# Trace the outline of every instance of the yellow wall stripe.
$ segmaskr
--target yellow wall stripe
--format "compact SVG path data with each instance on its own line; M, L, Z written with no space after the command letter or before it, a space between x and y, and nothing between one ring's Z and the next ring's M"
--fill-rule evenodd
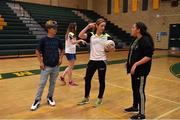
M138 0L132 0L132 11L135 12L137 11L138 7Z
M119 14L120 12L120 0L114 0L114 5L113 3L114 7L114 14Z
M153 9L157 10L158 8L159 10L160 2L159 0L153 0Z

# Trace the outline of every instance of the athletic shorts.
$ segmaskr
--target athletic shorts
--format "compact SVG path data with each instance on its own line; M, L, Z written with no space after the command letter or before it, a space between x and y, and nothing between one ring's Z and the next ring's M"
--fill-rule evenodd
M66 53L66 56L67 60L76 60L76 54L74 54Z

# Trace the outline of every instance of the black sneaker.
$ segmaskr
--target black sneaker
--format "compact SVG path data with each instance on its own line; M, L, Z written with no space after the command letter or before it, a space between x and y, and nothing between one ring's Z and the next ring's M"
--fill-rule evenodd
M47 97L47 101L50 106L55 106L55 102L52 97L49 97L48 99Z
M145 119L145 115L143 114L137 114L130 117L130 118L134 120L135 119L140 119L138 120Z
M35 111L40 105L40 101L39 100L35 100L31 107L31 111Z
M138 112L138 108L131 106L133 107L131 107L124 109L126 112Z

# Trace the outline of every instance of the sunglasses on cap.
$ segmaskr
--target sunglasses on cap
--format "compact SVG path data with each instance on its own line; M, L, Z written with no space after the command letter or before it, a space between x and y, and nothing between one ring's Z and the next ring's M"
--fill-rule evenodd
M46 22L45 26L47 29L52 28L57 29L58 27L58 25L56 21L50 20Z

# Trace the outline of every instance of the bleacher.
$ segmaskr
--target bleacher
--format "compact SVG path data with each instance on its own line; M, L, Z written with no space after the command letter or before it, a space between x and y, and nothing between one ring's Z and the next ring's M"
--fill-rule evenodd
M36 46L38 42L38 40L35 35L32 35L32 33L29 29L16 15L7 5L5 2L0 2L0 16L1 14L4 19L6 23L7 21L7 26L3 27L3 30L0 30L0 56L7 55L14 55L19 56L23 55L34 54L34 51ZM72 11L75 10L81 12L94 21L103 16L101 16L96 13L92 11L86 10L80 10L68 8L51 6L45 5L36 4L20 2L15 2L20 4L29 14L32 18L40 24L42 28L45 28L45 22L50 19L56 20L58 22L59 26L57 36L58 37L59 37L63 42L65 38L65 34L69 23L72 22L76 22L78 27L77 30L77 34L89 23L79 17ZM116 47L120 48L117 43L123 43L127 45L131 42L131 39L130 34L127 33L120 28L109 21L107 21L107 26L106 28L107 32L111 34L115 39ZM82 46L76 49L79 51L86 51L89 49L86 47Z
M60 25L60 30L59 28L58 36L62 39L64 39L62 35L64 35L66 30L69 23L70 22L74 22L74 21L78 23L78 32L77 30L78 34L88 23L83 20L79 17L75 15L72 11L74 9L68 8L59 7L55 7L43 5L33 4L25 3L21 3L21 4L31 15L36 21L44 27L44 25L45 21L52 18L53 19L57 20ZM132 38L129 33L126 32L120 28L109 21L107 21L107 25L106 29L108 33L115 37L115 42L118 43L123 43L127 46L131 43L132 39ZM94 21L95 21L99 18L103 18L107 20L107 19L102 16L101 16L93 11L87 10L81 10L75 9L86 15L88 17ZM121 47L120 45L119 47Z
M38 41L37 42L36 37L31 34L25 24L20 20L18 18L13 12L6 4L5 2L1 1L0 4L0 11L1 19L2 17L7 24L8 25L4 26L2 30L0 30L0 56L14 55L17 56L25 54L32 54L34 53L34 49Z
M24 3L20 3L23 7L23 8L27 10L30 14L38 23L44 27L45 21L49 20L50 19L56 20L59 24L59 30L58 35L62 35L61 32L62 30L64 34L63 35L65 34L67 28L69 23L72 22L76 22L78 26L78 31L82 29L86 24L87 26L87 22L86 22L80 18L81 17L75 15L72 11L72 9L59 7L55 7L43 5L36 4ZM64 37L63 38L64 40Z
M43 5L36 4L24 3L20 2L22 3L20 3L23 8L28 11L31 16L35 20L44 28L45 28L45 22L50 19L56 20L57 21L59 26L57 36L58 37L63 41L65 41L65 36L67 28L70 22L76 22L78 27L77 28L77 35L88 23L72 12L73 9L68 8L58 7ZM87 47L83 46L77 48L78 51L87 51L88 49Z

